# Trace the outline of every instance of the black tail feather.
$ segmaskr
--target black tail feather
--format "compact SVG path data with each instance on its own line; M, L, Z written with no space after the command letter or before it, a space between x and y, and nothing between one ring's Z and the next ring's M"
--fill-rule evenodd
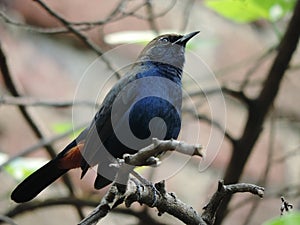
M101 189L110 184L111 182L112 184L112 180L106 178L101 175L98 174L94 183L94 188L97 189Z
M11 199L18 203L26 202L31 200L35 197L43 190L61 176L69 170L67 169L61 169L57 166L58 162L57 158L50 161L38 170L36 171L28 177L21 183L15 188L11 195Z

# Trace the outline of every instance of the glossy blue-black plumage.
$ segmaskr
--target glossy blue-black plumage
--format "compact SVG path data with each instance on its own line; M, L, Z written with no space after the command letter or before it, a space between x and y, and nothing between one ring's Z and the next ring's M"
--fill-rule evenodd
M179 35L163 35L156 38L147 45L129 71L112 89L108 94L95 118L90 130L93 131L87 136L87 144L83 153L86 160L82 165L83 175L87 171L88 165L98 164L98 176L95 182L95 188L101 188L114 178L116 172L109 166L115 158L120 158L126 153L132 153L150 144L153 137L164 139L178 138L181 125L181 110L182 96L181 83L182 71L185 59L184 56L186 42L198 32L194 32L185 36ZM100 139L95 142L99 135ZM98 149L96 154L95 149ZM90 139L95 141L88 141Z
M99 110L96 114L90 126L87 128L56 157L24 180L12 193L12 199L17 202L23 202L31 200L45 188L66 172L71 168L75 168L77 165L65 168L61 163L65 159L72 160L72 158L65 157L71 152L79 148L77 144L84 145L82 152L83 158L81 162L82 178L90 166L98 165L98 174L94 186L98 189L107 185L113 181L117 173L116 167L111 167L111 163L117 158L122 158L123 154L128 153L132 153L150 144L152 137L163 139L177 138L179 134L181 125L181 104L182 100L181 81L182 71L184 63L184 58L185 46L188 40L194 36L199 32L194 32L184 36L168 34L159 36L151 41L143 50L137 60L123 78L119 80L109 92L105 98ZM68 160L68 166L73 165Z

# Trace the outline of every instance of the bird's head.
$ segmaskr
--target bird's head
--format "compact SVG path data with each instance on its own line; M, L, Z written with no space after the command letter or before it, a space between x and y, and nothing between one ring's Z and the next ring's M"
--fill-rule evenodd
M140 61L149 61L166 64L174 66L182 69L185 59L184 55L186 43L193 37L199 33L198 31L184 35L170 34L166 34L158 36L148 43L141 53L139 57Z

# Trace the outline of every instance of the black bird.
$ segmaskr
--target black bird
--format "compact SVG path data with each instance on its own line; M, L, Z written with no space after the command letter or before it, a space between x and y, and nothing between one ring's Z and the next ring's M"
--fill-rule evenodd
M150 144L153 137L166 140L171 138L176 139L180 133L181 123L182 85L181 80L183 67L185 59L184 55L186 43L199 32L198 31L185 35L168 34L159 36L152 40L143 50L136 61L122 79L119 80L109 92L105 98L99 110L96 114L90 126L87 128L61 152L53 159L28 177L13 190L11 197L17 203L29 201L36 197L40 192L57 179L71 169L81 167L83 177L89 168L98 164L98 173L94 185L96 189L103 188L112 182L115 178L117 172L116 168L110 167L110 164L117 158L122 158L123 154L128 153L132 153Z

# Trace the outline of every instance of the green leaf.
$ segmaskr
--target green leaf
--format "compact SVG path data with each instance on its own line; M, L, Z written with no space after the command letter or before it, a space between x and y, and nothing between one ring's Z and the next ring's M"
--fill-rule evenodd
M268 20L274 22L278 20L284 16L293 9L296 0L204 0L207 7L215 11L226 18L239 23L245 23L255 21L261 19Z
M268 221L262 224L265 225L293 225L300 224L300 213L298 212L296 213L289 213L285 215Z

